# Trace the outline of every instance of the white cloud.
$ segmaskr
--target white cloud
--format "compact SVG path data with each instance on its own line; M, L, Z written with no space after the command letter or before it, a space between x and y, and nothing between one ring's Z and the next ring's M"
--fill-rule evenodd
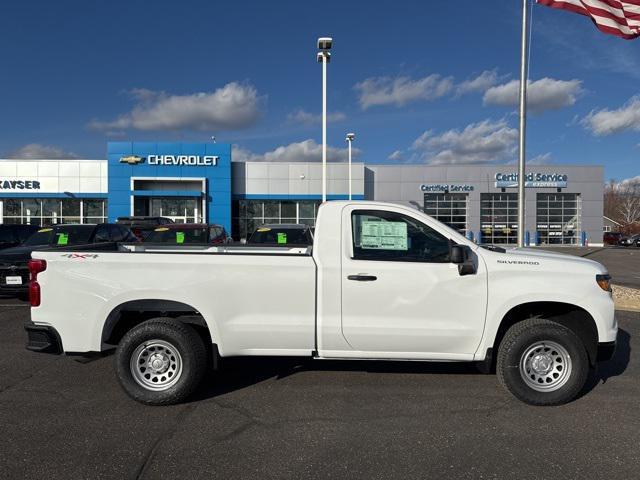
M527 159L526 162L527 165L546 165L552 163L552 156L550 152L546 152L548 153L538 155L530 159Z
M130 92L137 102L132 110L111 121L92 120L88 125L91 129L102 131L116 131L130 129L149 131L171 131L182 130L205 131L232 130L249 127L259 120L261 99L254 86L233 82L211 92L207 92L182 95L171 95L165 92L158 92L145 89L135 89Z
M549 78L542 78L542 79L528 83L527 96L527 105L532 113L540 113L544 111L558 109L575 104L577 98L582 92L582 81L575 79L566 81ZM501 106L514 107L519 104L519 96L520 80L513 80L507 83L489 88L485 93L483 101L485 105L496 105Z
M636 189L640 188L640 175L638 176L632 177L624 179L614 185L618 189L622 191L627 191Z
M299 142L295 142L285 146L278 147L274 150L261 154L257 154L250 151L237 145L233 145L232 160L244 162L249 161L256 162L260 161L271 162L320 162L322 159L322 146L311 139ZM334 162L344 162L348 161L348 150L345 148L339 148L327 146L327 161ZM352 148L352 155L354 158L360 155L361 151L356 148Z
M596 136L604 136L622 132L628 130L640 131L640 96L634 96L624 105L621 108L612 110L604 109L597 111L593 111L581 121L582 125L589 130Z
M404 156L404 152L401 150L396 150L388 156L388 160L397 161L402 160Z
M415 140L411 148L415 152L414 159L433 164L469 164L494 163L509 160L517 151L518 130L512 128L503 120L495 122L490 120L470 124L461 131L456 129L449 130L437 135L431 130L424 132L419 138Z
M498 75L496 70L492 70L490 71L483 71L480 75L475 78L466 80L456 86L456 96L461 96L469 93L484 92L498 83Z
M8 153L4 158L11 159L73 159L78 157L75 153L66 151L58 147L38 144L33 142L32 144L28 144L21 147Z
M294 124L313 125L320 124L322 121L322 114L314 114L301 109L296 110L287 115L287 121ZM327 122L330 123L338 122L346 120L346 115L342 112L333 112L327 114Z
M394 78L388 77L371 77L353 86L359 96L358 100L362 109L366 109L373 106L392 105L399 107L412 102L433 100L444 96L453 89L453 79L449 77L444 77L434 74L423 78L414 79L404 76Z

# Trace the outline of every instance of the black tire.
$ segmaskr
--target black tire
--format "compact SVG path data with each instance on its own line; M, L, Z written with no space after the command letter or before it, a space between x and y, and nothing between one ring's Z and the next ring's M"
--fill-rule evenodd
M515 324L508 330L499 347L497 362L497 372L500 383L514 396L527 404L540 406L561 405L574 399L584 387L589 373L589 362L585 346L576 334L571 330L551 319L532 318ZM531 370L532 363L539 352L543 361L549 365L548 359L553 359L547 369L548 373L541 373ZM532 348L542 344L558 345L558 348ZM562 363L565 354L553 351L563 349L568 358ZM541 370L545 368L545 363L537 363ZM550 382L551 386L545 385L546 380ZM552 389L545 391L538 391L546 388Z
M115 357L117 378L127 394L136 401L149 405L169 405L183 402L196 390L205 374L207 363L206 349L202 339L191 326L170 318L155 318L144 322L131 329L122 339L117 348ZM151 372L151 360L154 355L161 364L166 359L166 376L162 376L162 367L149 375L149 380L144 380L145 371L134 370L138 365L138 360L134 361L133 355ZM164 380L159 385L149 384L155 378ZM165 378L168 383L163 384ZM149 383L146 387L143 382Z

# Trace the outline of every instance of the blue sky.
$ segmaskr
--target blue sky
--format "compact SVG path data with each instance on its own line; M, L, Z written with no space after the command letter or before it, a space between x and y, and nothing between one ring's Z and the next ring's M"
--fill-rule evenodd
M208 141L214 134L218 141L235 144L235 159L272 160L317 160L320 140L321 68L316 62L316 38L325 34L335 38L329 73L329 139L331 159L344 160L344 133L355 131L359 160L372 163L416 162L435 163L509 163L517 157L517 115L513 104L519 68L520 4L512 0L460 0L456 2L386 1L265 2L261 1L20 1L6 0L0 8L0 156L63 156L70 153L83 158L105 158L107 140ZM527 155L534 163L569 164L605 164L605 177L623 179L640 175L640 104L640 41L626 41L601 34L585 17L534 5L531 62L531 95Z

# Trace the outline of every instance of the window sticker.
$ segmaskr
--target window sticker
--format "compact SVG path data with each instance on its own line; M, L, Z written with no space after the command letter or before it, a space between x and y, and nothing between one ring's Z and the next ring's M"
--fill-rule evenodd
M262 227L264 228L259 228L258 227L257 232L267 232L271 230L270 228L266 228Z
M287 244L287 234L283 232L279 232L278 234L277 232L277 243L280 244Z
M68 245L69 235L65 233L58 233L57 244L58 245Z
M408 243L407 224L403 222L369 221L363 221L362 226L360 244L363 249L405 250L408 251Z
M39 230L38 229L37 233L42 233L49 232L53 230L52 228L44 228Z
M169 229L165 227L159 227L161 228L157 228L153 231L157 232L161 232L168 231Z
M176 243L181 244L183 244L185 240L185 233L183 232L176 232Z

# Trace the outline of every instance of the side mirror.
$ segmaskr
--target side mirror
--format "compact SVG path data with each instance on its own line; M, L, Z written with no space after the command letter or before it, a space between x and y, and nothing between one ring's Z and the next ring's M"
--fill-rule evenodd
M450 262L458 265L459 274L462 276L476 273L476 267L471 250L468 246L453 244L450 251Z
M455 244L451 246L450 257L450 262L459 265L464 263L467 257L465 247L461 245L455 245Z

